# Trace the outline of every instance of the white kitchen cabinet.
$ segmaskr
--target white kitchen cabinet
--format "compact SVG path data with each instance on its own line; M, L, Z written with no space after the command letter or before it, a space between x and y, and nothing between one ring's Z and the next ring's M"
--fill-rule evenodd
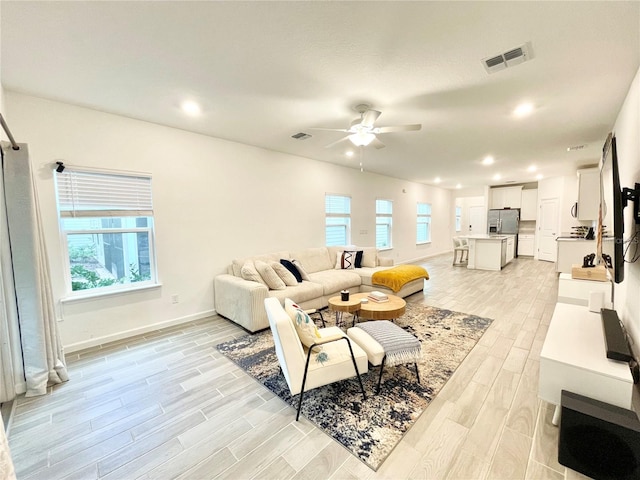
M522 186L515 186L511 187L499 187L490 189L491 196L490 203L492 209L515 208L520 208L522 200L521 196L522 192Z
M508 235L507 237L506 248L506 260L505 264L509 263L511 261L515 258L515 235Z
M468 235L469 249L469 253L467 269L491 270L500 271L510 260L507 259L507 243L509 238L514 241L515 236L510 236Z
M537 221L537 189L527 189L521 191L521 210L520 221Z
M578 196L577 219L581 221L593 221L597 220L600 203L600 176L598 168L590 168L578 170Z
M535 235L531 234L532 235L526 234L521 234L518 238L518 245L517 250L519 256L534 256L535 250Z

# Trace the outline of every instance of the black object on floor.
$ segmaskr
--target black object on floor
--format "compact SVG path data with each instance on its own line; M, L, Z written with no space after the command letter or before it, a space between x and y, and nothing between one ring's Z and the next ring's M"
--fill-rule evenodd
M563 390L561 396L562 411L560 429L558 459L559 463L596 480L636 480L640 478L640 422L635 412Z

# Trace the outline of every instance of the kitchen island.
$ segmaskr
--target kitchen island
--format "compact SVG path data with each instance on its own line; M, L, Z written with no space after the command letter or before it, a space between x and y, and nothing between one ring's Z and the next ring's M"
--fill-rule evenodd
M499 271L514 258L514 246L515 236L511 235L472 235L467 237L469 246L468 259L468 263L467 268L471 269L490 270Z

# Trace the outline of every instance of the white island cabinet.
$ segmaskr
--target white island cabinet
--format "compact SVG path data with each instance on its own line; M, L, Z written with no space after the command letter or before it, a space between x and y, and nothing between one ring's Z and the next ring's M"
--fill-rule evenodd
M467 268L471 269L490 270L500 271L513 257L508 254L508 243L509 237L502 235L473 235L468 237L469 250L468 263Z

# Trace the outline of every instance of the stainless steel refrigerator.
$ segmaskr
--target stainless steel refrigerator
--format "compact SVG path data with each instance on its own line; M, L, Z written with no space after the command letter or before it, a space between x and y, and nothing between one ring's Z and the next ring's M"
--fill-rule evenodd
M488 233L491 235L515 235L515 256L517 256L517 248L518 236L520 213L520 209L490 209L488 213Z

